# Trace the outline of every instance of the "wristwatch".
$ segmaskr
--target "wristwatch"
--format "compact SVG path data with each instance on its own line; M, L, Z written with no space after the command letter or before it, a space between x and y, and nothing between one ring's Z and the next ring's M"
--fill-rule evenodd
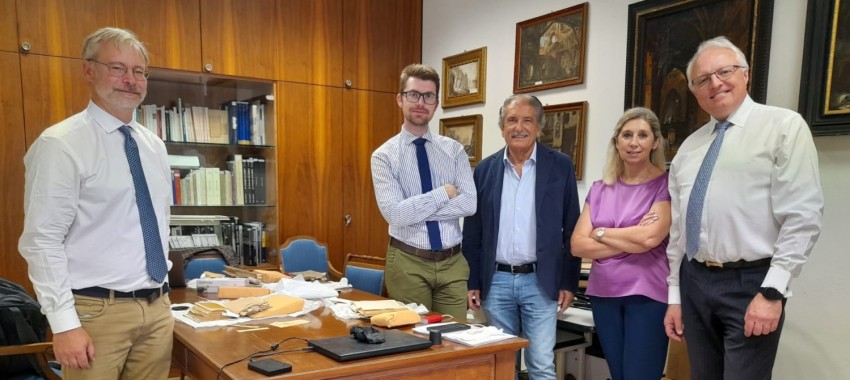
M759 289L759 293L761 293L766 300L775 301L784 299L784 295L776 289L771 287L763 287Z
M600 241L601 241L605 234L605 230L606 231L604 227L599 227L601 228L598 228L595 234L595 240Z

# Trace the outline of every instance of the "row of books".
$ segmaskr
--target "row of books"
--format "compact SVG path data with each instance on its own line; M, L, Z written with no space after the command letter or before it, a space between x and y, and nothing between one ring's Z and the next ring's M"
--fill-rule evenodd
M250 157L244 158L240 155L235 155L227 161L228 169L224 170L217 167L203 167L195 169L172 168L173 175L172 182L172 205L185 206L259 205L267 204L266 162L264 157Z
M240 259L240 265L255 266L268 262L267 238L263 223L254 221L240 222L239 217L215 215L172 215L170 222L170 248L188 248L175 246L186 240L180 237L189 237L193 240L210 242L215 241L220 245L231 247Z
M275 98L271 95L267 95L245 101L235 101L226 102L221 109L211 109L207 107L186 105L178 97L177 104L170 108L152 104L140 105L136 112L136 120L157 135L164 141L171 142L182 142L249 145L266 145L266 104Z

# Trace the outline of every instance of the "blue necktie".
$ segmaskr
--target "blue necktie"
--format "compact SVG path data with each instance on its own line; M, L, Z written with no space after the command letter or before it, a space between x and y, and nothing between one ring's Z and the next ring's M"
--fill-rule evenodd
M706 192L727 128L733 124L727 121L722 121L717 123L715 127L717 133L707 152L701 165L691 192L688 204L686 219L686 253L690 261L699 250L700 238L701 222Z
M425 145L424 145L427 140L423 138L418 138L413 142L416 146L416 154L422 189L422 193L425 194L433 189L430 167ZM442 249L442 245L438 221L426 221L430 244L432 250L438 250Z
M123 126L119 128L125 139L124 147L135 189L136 199L143 236L146 255L147 271L151 278L157 282L162 283L167 273L167 266L161 241L156 216L152 204L151 198L141 163L138 147L135 140L131 135L131 130L129 126Z

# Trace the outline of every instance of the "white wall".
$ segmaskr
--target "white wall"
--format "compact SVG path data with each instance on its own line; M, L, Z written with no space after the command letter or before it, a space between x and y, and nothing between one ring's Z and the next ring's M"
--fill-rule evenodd
M815 138L820 160L820 168L826 201L823 232L801 276L792 283L794 295L786 307L786 322L774 371L774 378L781 380L850 378L850 361L846 360L850 350L850 282L844 279L850 271L850 256L841 256L849 251L843 239L850 209L850 136ZM505 145L497 128L498 110L504 99L512 93L516 23L581 3L575 0L540 0L520 2L509 0L425 0L423 7L423 62L441 70L443 58L486 45L488 51L487 62L486 104L459 107L437 112L430 126L434 132L439 130L439 118L481 113L484 121L483 156L488 156ZM588 100L588 110L583 180L578 183L582 203L590 184L601 177L607 139L623 109L624 102L628 7L634 0L590 0L585 84L535 92L545 105ZM805 24L806 2L799 0L775 1L767 103L793 109L797 108Z

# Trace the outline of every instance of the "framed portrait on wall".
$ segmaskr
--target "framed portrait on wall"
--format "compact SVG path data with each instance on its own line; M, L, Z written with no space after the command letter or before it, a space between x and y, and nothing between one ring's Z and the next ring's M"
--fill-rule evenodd
M827 135L850 134L850 0L827 0L823 1L809 1L808 5L804 48L800 90L799 101L799 110L810 126L813 135Z
M481 146L483 118L481 114L449 118L444 118L440 120L440 134L460 142L463 146L469 158L470 165L474 167L481 159L482 146Z
M672 160L682 142L692 133L708 121L711 117L700 108L688 87L686 66L701 42L719 36L724 36L742 50L749 64L749 94L756 102L764 103L766 98L770 40L773 9L773 0L695 0L686 2L674 0L647 0L629 5L625 108L640 106L652 109L660 119L662 133L668 141L667 160Z
M547 106L543 107L545 118L544 124L539 141L548 147L566 154L574 161L576 180L581 180L583 172L583 159L585 140L586 119L588 103L584 102L571 103Z
M514 93L523 93L552 88L584 83L584 65L585 59L588 3L583 3L578 5L518 23L516 27L515 63L514 74Z
M452 56L443 59L442 108L448 108L469 104L484 103L486 99L486 47L477 49Z

